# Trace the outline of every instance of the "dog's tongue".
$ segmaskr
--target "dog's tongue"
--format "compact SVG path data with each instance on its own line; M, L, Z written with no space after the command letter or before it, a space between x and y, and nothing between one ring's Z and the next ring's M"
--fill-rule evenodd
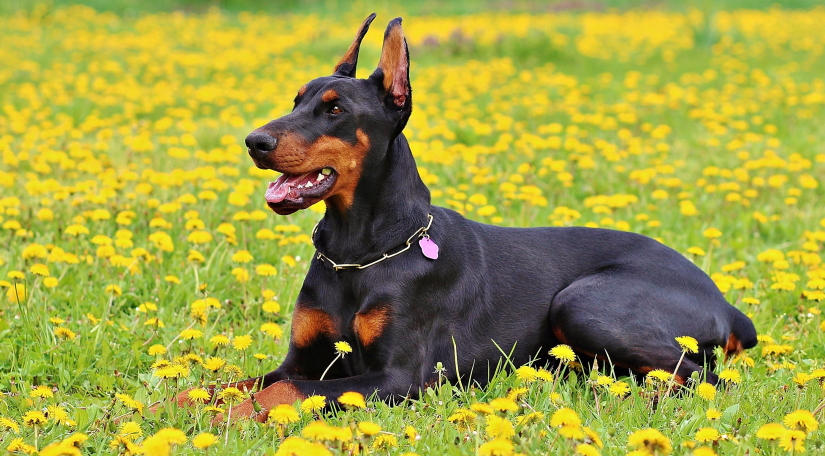
M298 185L305 185L308 180L308 175L312 173L308 173L301 175L292 175L282 174L275 182L271 182L268 187L265 196L266 201L272 203L279 203L288 197L291 192L294 193L293 197L297 197Z
M286 198L293 186L297 186L297 181L301 176L291 176L283 174L274 182L270 182L265 195L266 202L277 203L282 201Z

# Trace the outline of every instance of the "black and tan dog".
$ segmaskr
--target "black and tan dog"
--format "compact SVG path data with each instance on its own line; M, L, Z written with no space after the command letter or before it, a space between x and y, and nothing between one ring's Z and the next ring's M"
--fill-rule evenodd
M721 346L728 355L756 345L756 332L750 320L727 302L709 277L682 255L652 239L637 234L592 228L505 228L475 223L448 209L431 205L429 192L420 177L403 130L412 110L408 50L399 18L389 22L378 67L367 79L355 79L359 45L375 15L371 15L362 25L355 40L331 75L310 81L298 91L293 112L253 131L245 140L256 166L284 173L265 191L268 206L282 216L324 200L327 210L313 235L316 251L296 303L288 354L280 367L265 376L233 384L257 393L233 411L233 415L266 418L266 409L317 394L333 400L349 390L386 400L414 396L435 378L434 367L441 361L450 380L485 382L506 351L517 366L536 357L548 363L547 350L561 343L569 344L583 360L597 358L641 374L657 368L675 373L680 383L696 372L714 384L718 376L702 366L714 366L714 347ZM676 336L691 336L699 342L699 351L680 362L681 351ZM318 380L335 356L334 342L348 341L354 352L334 363L324 380Z

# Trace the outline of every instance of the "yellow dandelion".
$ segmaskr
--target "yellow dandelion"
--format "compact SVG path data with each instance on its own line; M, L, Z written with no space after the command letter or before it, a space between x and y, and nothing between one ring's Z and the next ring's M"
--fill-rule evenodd
M804 431L805 433L809 433L815 431L819 425L814 415L809 411L800 409L786 415L783 421L784 425L791 429L800 430Z
M199 402L204 403L208 402L211 398L210 393L206 390L202 388L193 388L187 392L187 398L195 402Z
M313 395L308 397L302 401L301 406L301 411L305 413L317 413L321 411L326 405L326 396L317 395Z
M495 415L488 415L486 418L486 424L485 431L487 435L493 438L509 438L516 434L513 425L508 419Z
M653 428L649 428L636 431L629 436L628 441L628 445L642 451L646 451L650 454L663 455L671 454L672 448L670 440L659 431Z
M299 420L299 414L292 405L285 404L281 404L269 410L267 418L267 422L282 425L286 425L295 422Z
M709 401L713 400L716 395L716 390L715 386L711 384L706 382L701 382L697 387L696 391L699 396L703 399Z
M51 388L45 385L40 385L31 390L29 394L31 397L44 398L51 398L55 396Z
M338 402L346 406L350 406L356 408L365 408L366 406L363 394L356 392L350 391L344 393L338 398Z
M38 426L42 426L46 424L48 420L46 416L42 412L35 410L26 412L23 416L22 419L23 424L30 427Z
M549 352L550 355L561 361L565 363L569 363L575 361L575 353L570 346L564 344L560 344L552 348Z
M489 402L489 405L495 410L501 412L514 412L518 411L519 407L514 400L504 397L506 398L496 398Z
M369 421L363 421L358 423L358 430L366 436L373 436L377 434L381 431L381 427L379 425Z
M219 439L217 436L208 432L203 432L195 436L192 440L192 445L199 449L205 449L217 443Z
M227 387L218 394L218 398L228 403L238 402L246 398L247 396L244 392L239 389L235 387Z
M348 354L352 352L352 348L350 344L344 341L340 341L334 343L335 352L339 355L344 356L342 355Z
M478 450L478 454L481 456L514 456L514 445L509 439L495 439L481 445Z
M580 418L576 412L572 409L564 407L560 409L553 413L551 417L550 423L551 427L570 426L581 426L582 423Z
M740 374L736 369L727 368L722 371L718 376L721 380L735 384L740 383L742 379Z
M240 351L246 350L252 343L253 339L250 335L244 335L233 338L232 343L233 348Z
M715 429L710 427L705 427L698 429L695 435L695 439L700 442L706 443L707 442L713 442L719 440L721 436L719 432Z
M779 439L779 446L786 451L794 453L801 453L805 452L805 447L804 445L806 437L806 432L799 430L787 430Z
M756 435L757 438L769 440L778 440L788 431L782 424L778 423L768 423L763 425L757 430Z
M695 338L688 336L682 336L680 337L676 337L675 339L680 346L683 351L687 353L698 353L698 342Z

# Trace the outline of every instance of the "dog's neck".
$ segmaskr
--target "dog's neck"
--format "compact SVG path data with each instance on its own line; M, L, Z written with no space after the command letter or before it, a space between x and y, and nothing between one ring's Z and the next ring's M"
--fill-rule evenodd
M318 226L314 241L317 248L338 263L359 263L370 262L402 245L417 230L427 224L427 216L430 210L430 193L419 174L407 140L401 133L391 142L384 158L369 169L364 169L356 191L356 197L351 207L342 214L332 205L327 205L327 211Z

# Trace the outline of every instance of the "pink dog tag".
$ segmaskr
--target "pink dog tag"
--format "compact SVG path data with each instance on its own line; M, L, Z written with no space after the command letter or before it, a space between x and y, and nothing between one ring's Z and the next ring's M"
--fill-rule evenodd
M428 258L434 260L438 258L439 247L428 237L424 237L419 240L419 245L421 248L423 255Z

